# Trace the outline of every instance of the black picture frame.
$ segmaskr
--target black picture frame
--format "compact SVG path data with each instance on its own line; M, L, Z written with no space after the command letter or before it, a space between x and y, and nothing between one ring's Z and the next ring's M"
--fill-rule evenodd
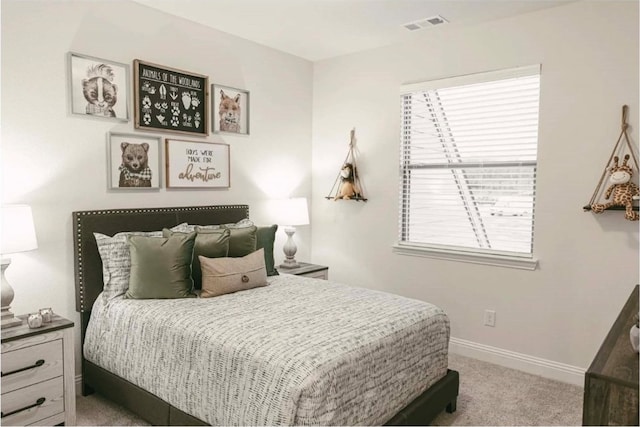
M136 129L155 131L162 131L193 135L205 136L209 135L209 89L208 76L192 73L147 62L136 59L133 63L134 75L134 125Z

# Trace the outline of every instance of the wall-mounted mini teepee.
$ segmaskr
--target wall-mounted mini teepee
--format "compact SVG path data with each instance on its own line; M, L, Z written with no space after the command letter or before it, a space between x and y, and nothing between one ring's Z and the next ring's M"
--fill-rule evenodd
M593 194L589 203L582 208L586 211L591 211L595 213L601 213L606 210L625 210L625 219L633 221L639 220L637 201L640 197L640 189L633 181L634 170L629 162L631 157L636 171L638 171L638 161L632 145L627 134L628 125L627 120L629 106L625 105L622 108L622 117L621 132ZM609 172L609 181L605 191L604 184L606 172ZM626 144L621 144L623 137ZM599 200L604 195L605 201ZM626 149L626 155L622 156Z
M350 131L350 140L349 149L346 157L330 192L326 199L331 200L344 200L367 201L364 195L364 190L358 172L356 157L356 147L355 128Z

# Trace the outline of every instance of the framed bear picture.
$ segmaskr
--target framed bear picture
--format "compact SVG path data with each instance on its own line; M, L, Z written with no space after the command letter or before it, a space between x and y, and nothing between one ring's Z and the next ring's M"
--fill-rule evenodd
M129 106L130 88L130 69L128 65L90 56L69 52L69 93L71 113L87 117L122 121L126 122L130 120Z
M161 163L161 137L135 135L131 134L108 132L107 137L108 181L108 188L112 190L156 190L160 188L162 168Z
M214 133L224 133L245 135L249 135L249 91L213 84L212 89L213 94L212 99L212 117Z

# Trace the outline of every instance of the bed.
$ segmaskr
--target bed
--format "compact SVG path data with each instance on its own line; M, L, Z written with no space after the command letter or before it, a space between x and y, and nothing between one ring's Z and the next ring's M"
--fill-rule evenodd
M95 390L157 425L258 424L359 424L426 425L443 410L455 412L459 382L458 373L447 369L448 319L444 346L442 342L444 317L437 307L383 293L285 274L269 278L269 286L208 299L160 300L120 300L106 303L99 297L103 289L102 264L93 232L111 235L124 231L155 231L185 223L202 225L235 223L249 217L248 205L80 211L73 213L76 291L76 306L81 315L82 359L82 392L85 396ZM164 325L154 332L144 332L161 314L177 312L175 325ZM160 347L144 357L142 351L153 344L143 340L157 342L181 340L179 345ZM217 368L226 363L235 366L222 382ZM190 361L188 367L171 365L170 358ZM326 333L347 324L351 333ZM300 310L306 301L315 301L315 309ZM211 348L204 350L183 339L189 338ZM135 370L130 360L142 358L146 361ZM215 355L215 363L209 366L203 355ZM440 344L429 347L415 344L431 340ZM158 372L157 378L145 376L144 370ZM316 311L316 321L309 320L309 311ZM407 368L395 373L390 369L398 365ZM169 369L174 375L161 374L161 369ZM270 364L268 373L259 365ZM394 318L391 322L376 317ZM425 311L434 311L428 316L421 314ZM236 366L239 359L249 360ZM415 354L408 350L416 346Z

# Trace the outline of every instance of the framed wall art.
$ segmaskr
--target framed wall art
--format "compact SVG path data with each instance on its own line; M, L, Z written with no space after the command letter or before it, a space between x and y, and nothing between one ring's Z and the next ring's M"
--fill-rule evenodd
M130 73L128 65L90 56L69 52L68 56L70 109L72 114L81 115L94 118L129 121Z
M161 181L161 138L157 137L134 134L117 133L109 132L107 136L108 168L108 189L142 190L159 189Z
M249 92L245 90L239 89L213 84L212 87L212 120L214 123L214 133L228 133L249 135L250 126L249 115Z
M136 59L133 64L134 70L134 96L135 128L143 130L158 130L205 136L209 134L208 83L208 77L141 61Z
M166 188L230 188L230 148L228 144L177 140L173 139L166 139L165 146L166 176Z

